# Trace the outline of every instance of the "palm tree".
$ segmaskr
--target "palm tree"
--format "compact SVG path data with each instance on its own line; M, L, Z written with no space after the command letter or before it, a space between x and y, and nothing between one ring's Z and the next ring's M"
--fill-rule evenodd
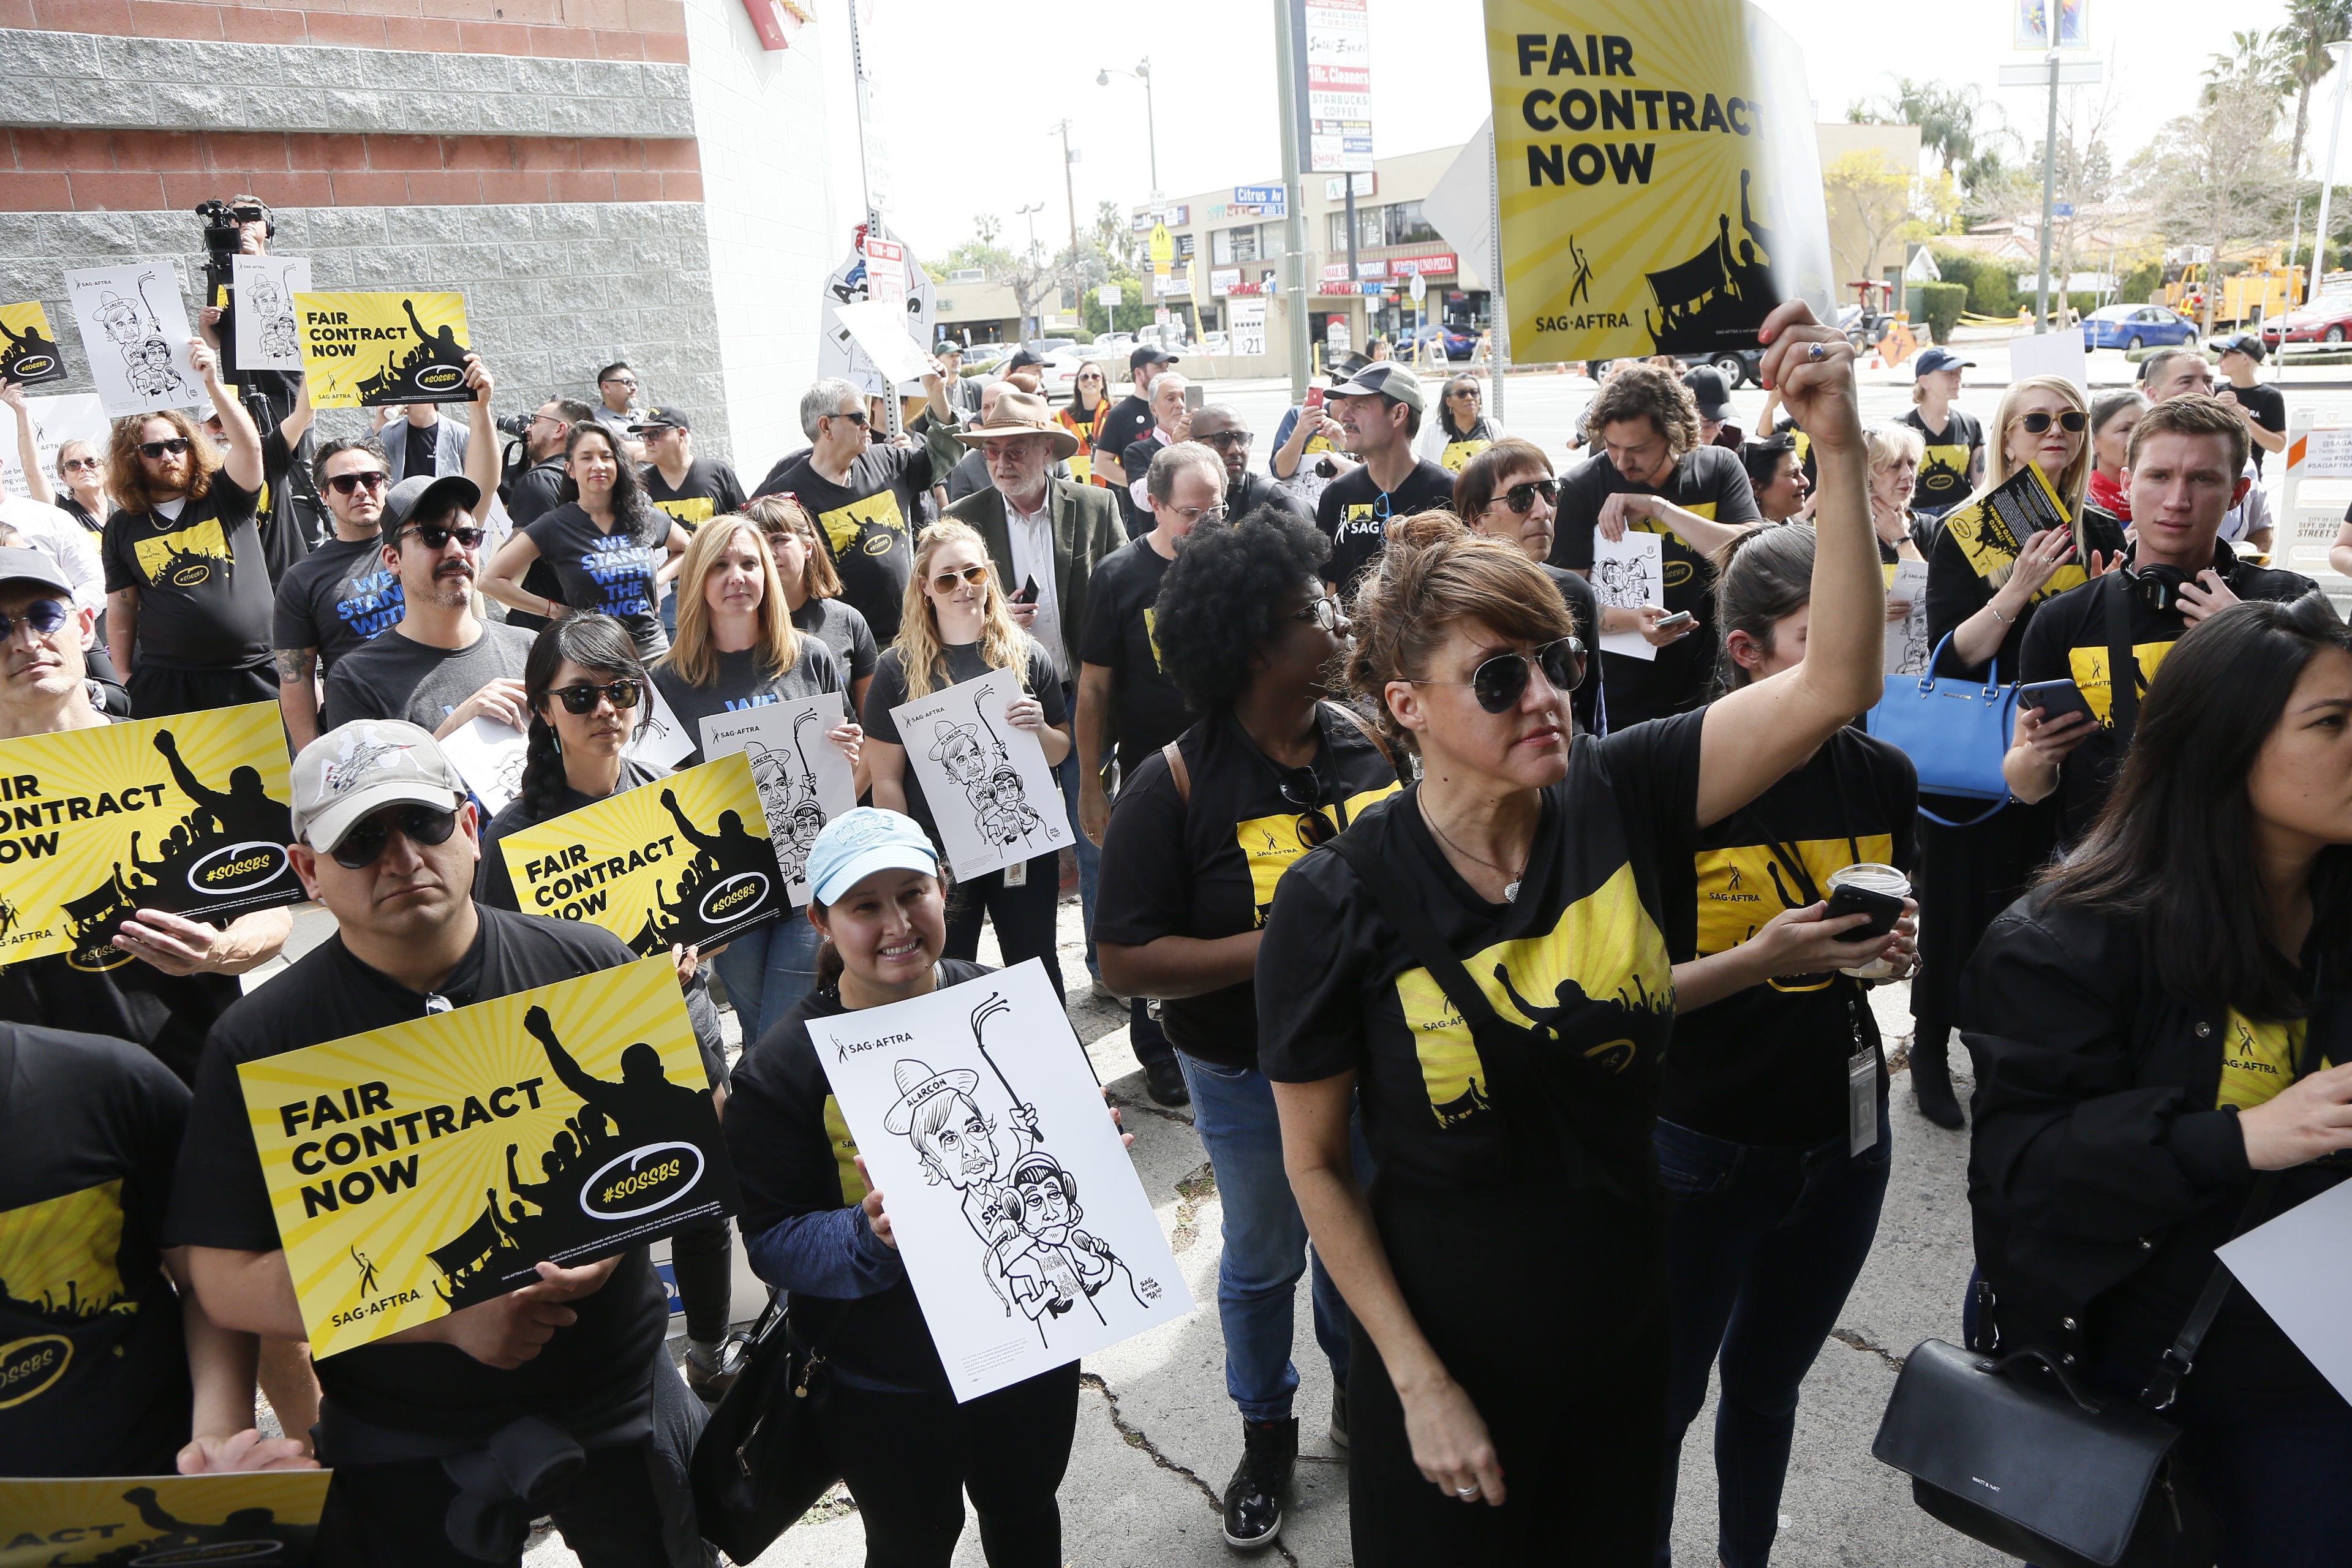
M2292 81L2296 103L2290 169L2299 173L2307 136L2311 92L2333 68L2326 46L2352 33L2352 0L2289 0L2287 22L2273 35L2284 44L2284 68Z
M1986 141L2000 132L1998 106L1986 101L1975 85L1954 87L1937 81L1917 81L1898 78L1895 93L1880 101L1856 100L1846 110L1851 122L1909 124L1919 127L1922 147L1937 154L1948 176L1986 150Z
M2277 106L2295 89L2290 63L2293 41L2287 28L2282 27L2266 34L2259 30L2233 31L2233 51L2213 54L2203 75L2204 87L2200 97L2200 107L2211 108L2226 88L2241 85L2252 87Z

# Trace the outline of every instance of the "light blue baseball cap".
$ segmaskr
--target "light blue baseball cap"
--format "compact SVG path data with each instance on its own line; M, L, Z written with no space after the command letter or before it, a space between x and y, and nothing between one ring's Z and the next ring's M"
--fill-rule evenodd
M886 870L908 870L938 876L939 856L923 830L914 820L899 813L874 807L857 807L835 818L821 831L811 848L806 868L813 899L830 906L870 875Z

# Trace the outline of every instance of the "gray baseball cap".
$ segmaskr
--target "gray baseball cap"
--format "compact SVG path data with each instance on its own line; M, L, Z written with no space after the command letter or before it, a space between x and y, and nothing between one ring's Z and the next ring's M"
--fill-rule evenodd
M412 803L446 812L464 801L467 787L429 731L403 721L360 719L326 732L303 749L292 763L292 825L296 836L320 853L331 852L361 820L386 805Z
M1426 394L1417 375L1408 367L1387 360L1364 363L1349 379L1332 387L1328 395L1335 397L1381 395L1402 403L1419 412L1426 413Z
M434 520L455 509L471 509L480 504L481 493L476 483L461 475L440 476L420 475L408 477L391 489L383 502L381 524L387 536L405 525L414 515Z
M21 582L32 582L58 590L71 602L72 586L59 567L42 551L26 547L0 547L0 587Z

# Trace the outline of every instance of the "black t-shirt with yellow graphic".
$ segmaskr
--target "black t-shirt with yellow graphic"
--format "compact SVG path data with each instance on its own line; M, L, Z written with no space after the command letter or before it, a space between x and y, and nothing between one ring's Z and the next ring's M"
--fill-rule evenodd
M925 446L900 447L877 443L859 455L850 466L847 486L836 485L818 473L807 452L772 471L759 487L758 495L791 493L816 521L829 546L844 589L840 596L865 616L878 642L886 647L896 638L911 570L913 539L923 525L926 492L935 480L932 457ZM949 469L940 468L935 479L943 481Z
M713 458L694 458L678 486L672 488L656 464L647 463L642 475L648 498L689 534L712 518L740 511L746 498L739 479L730 465Z
M2117 570L2051 601L2024 637L2018 675L2027 683L2072 679L2102 727L2071 753L2060 767L2059 795L2063 844L2072 844L2086 830L2107 799L2128 750L2131 732L2116 729L2110 650L2111 603L2119 602L2129 611L2124 624L2136 669L2137 689L2143 697L2173 644L2190 626L2178 608L2150 609L2130 571ZM2217 542L2214 566L2240 600L2291 601L2316 589L2312 580L2297 574L2237 563L2228 544Z
M136 642L138 662L178 669L252 668L268 661L275 595L256 521L257 492L243 489L216 471L204 498L185 500L174 517L161 510L117 510L108 520L102 550L107 592L136 590L139 597Z
M1418 892L1439 937L1463 963L1505 1023L1531 1030L1537 1051L1606 1064L1621 1073L1654 1077L1674 1026L1674 991L1666 937L1665 865L1692 856L1703 714L1694 712L1573 742L1566 779L1542 792L1542 813L1518 899L1506 905L1486 904L1451 869L1409 793L1371 806L1350 829ZM1328 847L1307 854L1281 882L1260 951L1258 1000L1260 1068L1276 1081L1315 1081L1354 1071L1367 1136L1382 1179L1420 1187L1470 1188L1512 1179L1502 1125L1473 1035L1345 862Z
M1748 942L1769 919L1827 898L1828 879L1839 868L1862 862L1912 869L1917 792L1916 770L1901 750L1850 726L1832 737L1808 762L1735 815L1700 832L1694 856L1665 869L1673 918L1666 930L1670 950L1677 963L1721 952ZM1876 1049L1880 1039L1862 983L1834 973L1769 981L1676 1017L1660 1113L1664 1119L1709 1136L1756 1146L1810 1146L1843 1137L1848 1131L1847 1064L1861 1041ZM1884 1056L1880 1057L1879 1094L1887 1092Z
M1283 877L1328 826L1343 826L1399 787L1396 768L1353 721L1326 706L1318 710L1320 748L1314 767L1327 805L1321 827L1281 795L1279 773L1229 714L1210 718L1187 730L1176 742L1191 779L1191 800L1181 797L1164 758L1152 753L1129 774L1115 804L1106 836L1094 933L1097 941L1139 947L1166 935L1213 941L1262 928ZM1225 1067L1257 1066L1258 1013L1255 984L1245 983L1202 994L1162 1003L1162 1023L1172 1043L1191 1056Z
M189 1438L191 1399L178 1300L161 1269L159 1235L190 1100L186 1088L147 1052L110 1037L13 1025L0 1027L0 1473L19 1478L172 1474L175 1451Z
M1984 444L1983 427L1976 419L1956 408L1948 409L1946 423L1940 430L1930 430L1920 409L1914 407L1896 421L1920 433L1926 447L1916 475L1911 507L1940 513L1958 504L1969 495L1971 468Z
M1087 614L1077 653L1081 662L1110 669L1113 678L1109 719L1123 777L1131 779L1146 757L1182 732L1192 721L1182 696L1160 667L1155 628L1157 598L1172 561L1160 555L1147 537L1133 540L1100 560L1088 582Z
M1694 632L1656 651L1654 661L1606 652L1600 655L1605 671L1609 725L1613 730L1697 708L1710 696L1716 664L1714 570L1710 562L1662 521L1640 521L1629 527L1661 535L1665 608L1673 613L1692 612L1698 621ZM1738 456L1724 447L1700 447L1682 457L1663 486L1628 482L1604 453L1584 460L1561 480L1551 564L1591 574L1601 508L1609 497L1622 493L1652 494L1702 518L1729 526L1762 521L1744 467Z
M1383 552L1389 524L1425 510L1451 509L1454 475L1435 462L1417 458L1414 467L1392 490L1383 490L1372 478L1370 464L1359 464L1329 483L1317 500L1317 525L1332 543L1332 552L1322 569L1323 576L1345 592L1352 589L1359 575Z
M730 1079L725 1130L741 1194L740 1226L755 1258L762 1257L761 1238L784 1221L828 1214L862 1203L869 1189L856 1165L858 1151L810 1037L807 1021L845 1013L836 986L812 992L743 1053ZM788 1281L790 1326L803 1343L815 1345L835 1366L859 1379L901 1389L949 1394L950 1385L911 1285L900 1268L887 1284L860 1271L838 1251L813 1245L779 1249L822 1278ZM950 987L992 972L986 965L944 958L937 964L937 984Z

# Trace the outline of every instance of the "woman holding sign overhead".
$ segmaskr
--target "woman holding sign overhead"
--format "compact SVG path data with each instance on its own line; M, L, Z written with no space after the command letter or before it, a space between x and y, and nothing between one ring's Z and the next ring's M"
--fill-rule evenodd
M1517 549L1428 513L1402 523L1350 608L1357 636L1345 673L1387 737L1419 754L1422 783L1362 812L1344 834L1302 857L1280 879L1257 957L1259 1052L1281 1119L1286 1171L1318 1253L1352 1311L1349 1489L1354 1561L1364 1568L1439 1563L1642 1564L1655 1559L1667 1378L1664 1203L1653 1142L1664 1048L1675 1021L1666 872L1693 863L1701 837L1795 770L1878 696L1885 594L1868 511L1850 343L1791 300L1765 321L1763 374L1812 436L1822 481L1806 659L1694 711L1572 741L1569 700L1587 658L1545 575ZM1357 1105L1381 1177L1369 1195L1354 1173L1349 1126Z
M656 780L658 776L625 753L650 715L646 674L628 632L613 617L591 614L563 617L538 634L526 665L525 683L530 713L526 763L516 798L484 829L476 897L488 906L517 912L522 908L500 843L507 837ZM731 1379L719 1373L719 1348L729 1325L730 1237L723 1220L679 1230L672 1239L673 1266L688 1323L688 1382L697 1393L715 1401ZM674 949L691 1020L714 1095L723 1104L726 1070L719 1019L693 948Z
M640 658L652 658L665 650L667 641L657 611L656 574L668 560L682 554L688 542L687 532L650 500L635 466L616 449L612 433L603 426L584 421L573 426L564 447L567 475L561 504L514 533L500 549L479 582L482 593L516 610L553 619L569 611L602 613L618 619L630 632ZM546 559L563 595L561 601L527 590L520 584L533 562Z
M938 844L941 843L932 807L908 765L908 748L919 743L954 770L968 763L976 773L989 765L977 748L958 743L962 731L903 738L892 710L941 689L1003 669L1018 672L1024 691L1005 705L1002 722L1036 739L1048 767L1058 766L1073 748L1060 681L1047 650L1013 623L982 534L965 524L949 520L924 530L918 544L897 640L883 655L863 710L874 805L913 816ZM1055 922L1059 896L1058 851L1050 852L958 884L949 905L946 950L954 957L975 957L982 918L992 919L1005 965L1040 957L1058 995L1063 994Z
M844 691L844 677L833 652L819 637L800 633L792 623L779 571L757 524L738 515L703 524L689 542L680 572L677 641L653 668L652 682L697 745L680 765L701 763L701 721L710 715ZM714 958L747 1044L760 1039L764 1015L789 1007L814 984L817 937L796 906L783 919L740 932ZM845 695L819 728L852 763L860 795L866 788L860 757L862 732L850 715Z

